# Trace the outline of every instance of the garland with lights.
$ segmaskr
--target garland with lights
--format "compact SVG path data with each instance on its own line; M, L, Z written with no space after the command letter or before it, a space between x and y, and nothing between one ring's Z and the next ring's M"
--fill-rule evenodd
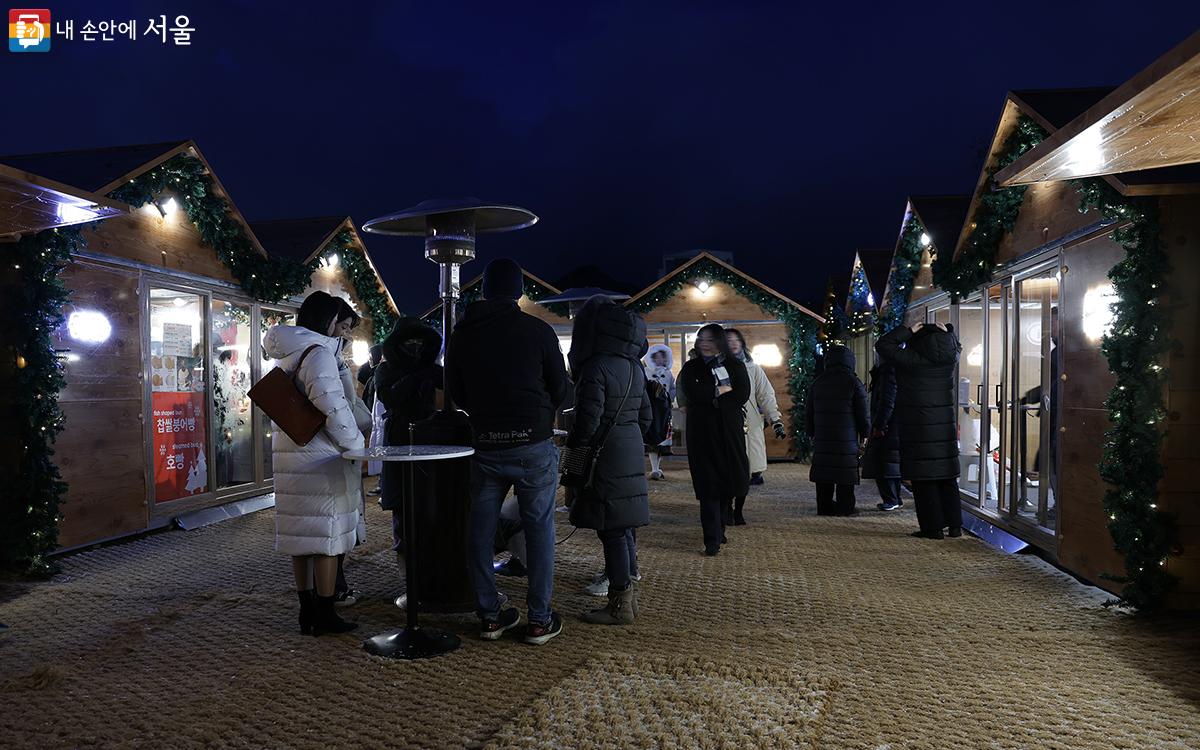
M356 295L363 304L372 323L372 331L373 343L381 343L393 329L398 319L386 294L379 285L377 275L349 230L343 230L330 241L327 253L337 253L339 257L339 264L346 272L353 286Z
M1006 139L999 154L986 174L985 185L989 188L982 193L970 232L957 256L950 252L938 255L933 262L933 278L935 285L959 297L966 296L991 280L1000 242L1014 225L1026 192L1027 186L992 188L995 174L1041 142L1047 134L1031 117L1021 114L1016 126Z
M178 197L189 219L197 229L204 243L214 249L218 257L245 291L256 300L270 303L279 302L301 293L307 288L320 261L304 264L278 257L265 257L258 252L241 222L235 217L228 201L217 193L214 181L201 160L187 154L179 154L111 192L109 196L126 203L135 209L151 203L157 204L163 194L168 193Z
M723 283L787 326L791 354L788 364L788 392L792 401L790 413L792 443L798 459L803 460L810 456L812 444L804 423L805 408L812 379L817 346L817 322L807 314L780 299L774 294L723 266L705 258L687 268L687 272L675 275L632 304L631 309L644 315L671 299L696 277Z
M870 330L873 321L874 311L871 291L863 265L859 262L855 267L851 282L847 303L848 311L848 318L847 325L849 333L853 336L858 336Z
M926 229L915 215L910 216L902 231L889 277L887 298L876 322L876 336L881 337L898 326L903 324L924 248L921 237L926 234Z
M824 321L819 327L817 338L821 346L846 346L849 323L844 312L837 304L837 296L830 279L827 285L825 305L823 313Z
M1100 178L1073 181L1080 194L1080 212L1096 209L1105 219L1122 224L1110 235L1127 253L1108 273L1117 299L1112 305L1113 321L1100 346L1117 383L1105 401L1111 426L1106 432L1099 473L1110 486L1103 501L1113 542L1125 559L1126 575L1106 577L1125 584L1118 601L1146 610L1156 609L1177 580L1164 567L1177 542L1175 517L1157 508L1157 485L1163 474L1161 447L1166 413L1162 392L1168 375L1158 362L1169 346L1168 319L1159 303L1171 268L1161 242L1157 206L1153 199L1125 198Z
M59 393L65 385L62 361L52 345L52 333L64 323L63 308L71 296L60 276L73 254L86 244L79 227L45 230L22 238L5 252L12 260L18 280L10 289L8 303L16 339L12 388L8 389L14 457L3 462L5 495L0 508L0 565L6 568L15 567L36 575L48 575L57 568L45 557L57 548L58 508L67 486L53 461L55 436L62 431L64 418L58 402Z

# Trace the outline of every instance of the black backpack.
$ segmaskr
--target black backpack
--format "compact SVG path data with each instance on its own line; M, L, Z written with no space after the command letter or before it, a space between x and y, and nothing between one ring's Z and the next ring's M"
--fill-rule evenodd
M644 444L648 446L656 446L665 441L670 431L672 416L672 406L670 396L665 387L657 381L652 379L647 379L646 389L651 401L652 409L652 420L644 435Z

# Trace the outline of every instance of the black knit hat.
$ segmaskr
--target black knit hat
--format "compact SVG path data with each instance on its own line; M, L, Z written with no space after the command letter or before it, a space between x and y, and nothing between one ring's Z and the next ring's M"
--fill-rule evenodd
M523 273L521 267L513 260L506 258L499 258L490 262L485 269L482 284L483 297L488 300L497 299L505 299L518 300L523 294Z

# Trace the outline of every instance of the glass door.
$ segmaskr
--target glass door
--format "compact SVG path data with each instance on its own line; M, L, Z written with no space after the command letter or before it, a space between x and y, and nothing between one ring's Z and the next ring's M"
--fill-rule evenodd
M1010 512L1014 517L1047 529L1055 529L1058 449L1059 312L1059 272L1057 263L1014 282L1015 313L1015 330L1012 367L1012 432L1010 450L1012 458L1012 500Z
M986 405L981 418L979 438L984 464L981 480L983 501L981 507L1001 515L1008 514L1010 506L1006 494L1010 458L1006 439L1010 432L1009 362L1012 325L1011 284L1007 282L990 286L985 297L983 382L977 392L978 402Z
M210 342L212 369L213 420L215 441L215 476L217 489L255 482L254 431L251 404L248 394L252 379L250 347L251 339L251 307L213 298L212 304Z
M273 370L276 364L275 360L268 355L262 344L266 332L275 325L294 325L296 315L291 312L261 308L259 312L259 332L256 349L259 360L259 378ZM258 407L253 407L253 412L259 424L262 458L262 476L265 481L273 478L272 448L273 423Z
M981 482L990 470L990 456L985 464L985 441L981 439L983 425L987 423L985 385L983 381L984 367L984 312L982 295L962 301L958 307L958 323L957 330L962 348L959 364L958 395L958 424L960 467L959 488L977 507L981 502Z
M149 289L149 363L151 424L150 430L155 503L164 503L205 493L210 490L208 459L206 385L206 331L204 325L207 300L203 294L155 286Z

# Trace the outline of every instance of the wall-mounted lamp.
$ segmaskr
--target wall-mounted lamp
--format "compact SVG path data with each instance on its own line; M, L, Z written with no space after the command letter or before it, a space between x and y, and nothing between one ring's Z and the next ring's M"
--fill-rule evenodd
M708 280L704 279L700 279L693 282L696 288L701 295L706 295L711 290L712 286Z
M324 264L326 268L332 269L337 267L340 261L340 256L336 253L332 253L326 257Z
M926 233L922 233L920 236L920 244L922 248L927 247L931 244L931 237Z
M174 198L172 197L164 201L157 201L153 204L159 211L162 217L165 218L173 214L177 208L177 204Z

